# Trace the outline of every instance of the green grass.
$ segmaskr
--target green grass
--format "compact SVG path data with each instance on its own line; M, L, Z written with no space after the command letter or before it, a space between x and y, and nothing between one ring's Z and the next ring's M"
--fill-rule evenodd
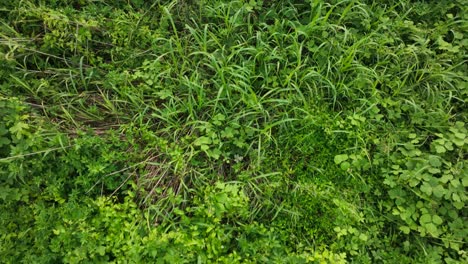
M466 206L468 132L467 121L467 6L463 1L319 1L225 1L221 0L189 1L46 1L24 0L0 4L0 195L1 259L8 263L144 262L179 263L187 262L346 263L462 263L467 261L466 240L468 233Z

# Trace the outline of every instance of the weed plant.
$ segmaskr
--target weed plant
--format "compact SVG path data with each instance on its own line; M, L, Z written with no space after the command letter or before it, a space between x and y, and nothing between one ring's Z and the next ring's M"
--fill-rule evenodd
M140 1L25 0L0 2L0 259L6 263L149 263L258 263L468 263L466 240L468 236L467 194L468 178L467 158L468 140L466 103L468 98L467 55L468 4L464 0L420 1L315 0L301 1L266 0Z

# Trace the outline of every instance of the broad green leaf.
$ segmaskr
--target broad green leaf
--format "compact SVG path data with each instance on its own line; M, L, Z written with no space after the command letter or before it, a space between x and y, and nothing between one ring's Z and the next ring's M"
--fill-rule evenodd
M421 185L420 189L422 192L428 195L431 195L433 191L432 188L432 187L429 183L425 182Z
M436 198L441 198L446 192L446 191L442 185L438 185L434 187L432 191L433 191L434 196L438 197Z
M454 219L458 218L458 212L455 210L449 210L447 213L447 215ZM454 206L458 209L456 205L454 203Z
M219 158L222 153L219 149L213 149L209 151L208 152L208 156L209 156L217 160L218 158L219 160Z
M454 149L452 143L448 141L444 144L445 149L446 149L450 151L452 151Z
M443 219L437 215L433 215L432 218L432 222L437 225L441 225L443 223Z
M453 143L459 147L461 147L465 144L465 140L463 139L459 139L455 138L451 141L453 141Z
M335 165L336 164L340 164L340 163L345 161L349 159L347 158L349 158L347 154L339 154L341 155L336 155L334 158Z
M201 145L200 147L203 151L207 151L209 148L209 146L207 145Z
M430 165L436 167L440 167L442 164L439 157L434 155L430 155L428 160Z
M193 144L197 146L208 145L212 143L212 140L210 138L203 136L198 138L194 141L194 143Z
M435 147L436 152L439 153L445 153L446 151L447 150L443 147L445 146L437 145Z
M460 244L456 242L450 242L449 245L450 243L450 248L456 250L457 252L460 251Z
M462 183L463 187L468 187L468 175L465 175L462 180Z
M8 138L4 137L0 137L0 147L4 145L7 145L11 142L10 141Z
M224 121L226 118L224 115L219 113L220 114L215 115L213 118L213 120L222 121Z
M466 131L464 128L465 124L464 122L458 121L456 123L455 121L455 126L461 130Z
M399 229L405 234L409 234L411 230L410 229L408 226L400 226Z
M460 180L459 182L458 178L454 178L456 179L452 179L450 182L450 185L456 188L459 186L460 186Z
M438 180L443 183L447 183L449 180L453 179L453 175L449 174L445 174Z
M359 239L363 241L367 241L368 240L368 236L366 235L361 233L359 236Z
M96 249L96 251L100 256L104 256L105 255L106 247L102 246L98 246Z
M234 136L235 130L231 127L226 127L221 133L221 137L226 138L233 138Z
M427 232L436 237L438 237L440 233L440 232L437 227L437 226L432 223L427 223L429 224L425 224L424 227L426 228Z
M420 218L420 220L419 220L422 225L429 223L433 222L432 221L432 218L430 214L423 214Z
M226 118L225 116L221 114L217 114L217 115L213 117L213 121L212 123L218 126L221 126L222 124L222 120L223 122Z
M465 203L463 202L454 202L453 205L456 209L460 210L465 207Z
M349 162L345 161L346 162L341 163L340 168L345 171L349 169L351 164Z

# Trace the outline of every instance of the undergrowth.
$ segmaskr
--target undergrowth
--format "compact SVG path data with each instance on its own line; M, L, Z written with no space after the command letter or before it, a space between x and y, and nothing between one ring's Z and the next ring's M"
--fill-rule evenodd
M270 262L275 263L467 263L467 136L467 5L466 1L367 1L363 0L253 1L137 1L25 0L0 3L0 226L0 259L6 263L105 263L109 262L212 263Z

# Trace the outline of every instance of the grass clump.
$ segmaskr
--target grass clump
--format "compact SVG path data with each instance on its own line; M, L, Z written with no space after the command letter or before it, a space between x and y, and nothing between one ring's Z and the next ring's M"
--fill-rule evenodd
M465 107L467 95L466 6L460 1L425 2L421 1L233 1L209 0L196 3L184 1L113 1L39 1L27 0L0 4L0 108L1 242L0 256L7 262L157 262L181 263L185 262L376 263L461 263L467 261L466 248L467 227L466 190L467 113Z

